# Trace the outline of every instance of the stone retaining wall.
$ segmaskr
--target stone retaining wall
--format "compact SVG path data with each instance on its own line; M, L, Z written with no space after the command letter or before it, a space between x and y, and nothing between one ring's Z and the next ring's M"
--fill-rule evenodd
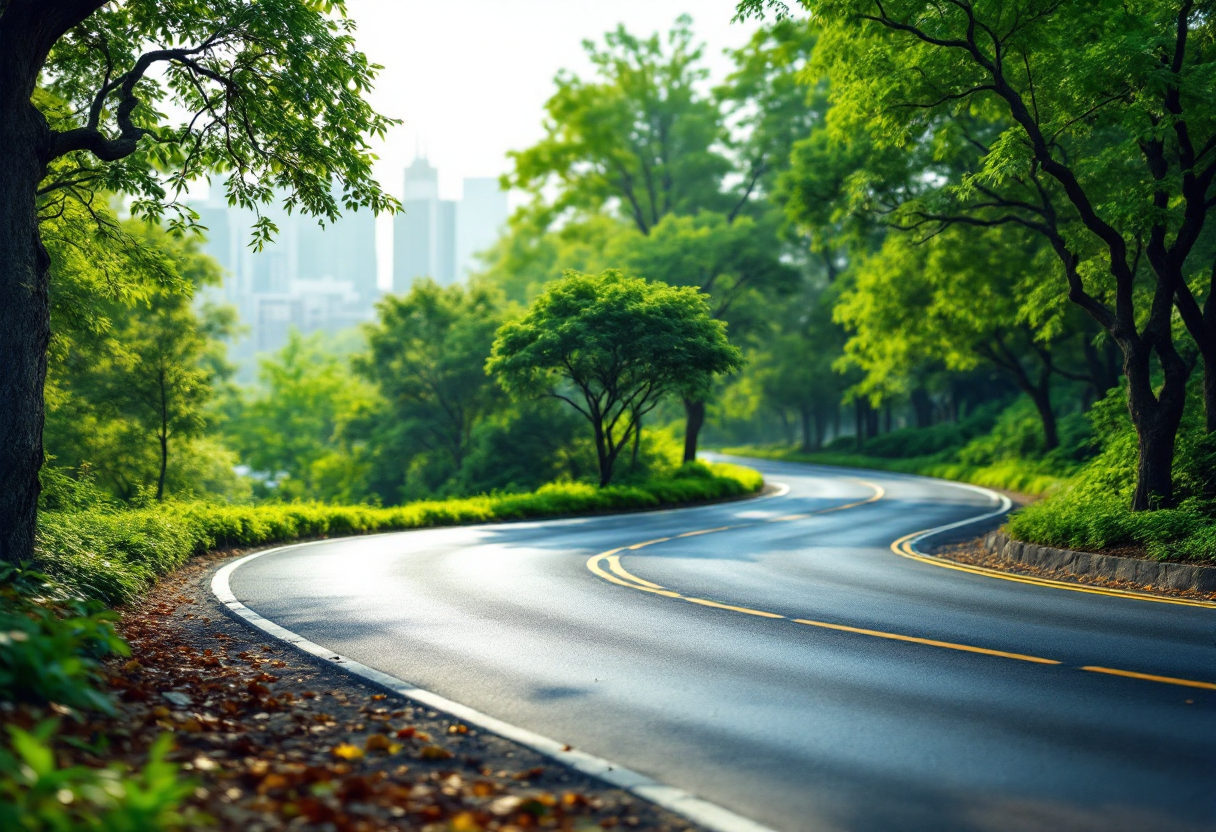
M1140 585L1207 592L1216 591L1216 567L1164 562L1064 550L1013 540L999 530L984 536L984 546L988 551L1004 558L1031 566L1081 575L1090 575L1113 579L1124 579Z

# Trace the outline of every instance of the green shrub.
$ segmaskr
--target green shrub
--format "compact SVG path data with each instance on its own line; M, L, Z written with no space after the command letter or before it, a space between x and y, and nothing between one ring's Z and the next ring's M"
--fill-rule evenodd
M73 596L43 574L7 565L0 565L0 699L11 701L51 702L80 709L94 709L112 713L112 701L96 687L100 680L100 658L111 653L129 655L129 650L112 627L117 615L98 604Z
M140 771L133 773L117 763L102 769L83 767L58 768L50 742L58 726L55 720L45 720L31 733L10 725L8 748L0 747L0 829L12 832L156 832L185 825L189 819L178 809L195 784L179 779L177 766L164 761L173 741L168 733L160 736L150 750L149 760Z
M1216 559L1216 481L1216 437L1207 435L1202 422L1202 408L1196 384L1178 440L1175 467L1176 508L1132 513L1130 504L1136 478L1137 444L1123 394L1112 395L1093 407L1090 417L1102 451L1079 471L1070 487L1011 516L1006 531L1016 539L1069 549L1094 550L1126 546L1139 547L1155 558Z
M529 493L504 493L457 499L421 501L395 507L341 506L307 503L251 506L204 503L173 503L125 511L106 506L41 514L39 524L38 561L43 569L89 596L115 605L132 601L160 576L185 562L190 556L218 548L255 546L307 538L634 509L740 495L758 490L764 482L758 473L738 466L696 463L600 489L582 482L551 483ZM661 468L656 458L669 456L670 448L657 444L648 467Z

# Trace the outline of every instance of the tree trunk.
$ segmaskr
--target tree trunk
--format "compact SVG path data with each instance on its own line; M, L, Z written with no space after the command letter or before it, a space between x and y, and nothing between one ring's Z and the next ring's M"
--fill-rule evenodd
M640 438L642 430L642 418L639 416L636 421L633 432L632 454L631 461L631 470L636 471L638 463L639 456Z
M812 426L811 428L812 417L811 406L805 403L800 406L801 436L802 437L801 448L802 452L810 452L814 447L814 441L812 437Z
M1051 401L1049 387L1043 386L1036 388L1030 388L1028 392L1040 417L1044 434L1044 448L1049 451L1059 447L1059 439L1057 421Z
M595 421L594 426L597 457L600 475L599 486L604 488L611 483L613 460L606 447L606 442L602 425Z
M1174 502L1172 470L1177 434L1184 411L1186 396L1186 382L1192 368L1171 352L1169 358L1161 361L1164 377L1159 393L1154 395L1150 360L1151 348L1142 342L1125 347L1124 371L1128 384L1128 407L1138 440L1138 458L1137 480L1131 507L1134 512L1173 507Z
M160 448L160 459L159 472L156 495L156 500L161 503L164 498L164 491L167 467L168 451L168 442L167 435L162 431L159 436Z
M45 140L45 127L39 123L26 95L24 101L16 100L8 72L0 72L0 175L0 560L15 563L33 559L40 472L43 461L44 388L50 332L48 288L49 258L41 242L37 215L36 188L42 177L41 147Z
M1205 413L1205 427L1207 433L1216 433L1216 357L1209 359L1205 357L1203 371L1203 398Z
M931 426L933 422L933 403L929 395L923 389L918 387L911 394L911 402L914 411L917 428L926 428Z
M685 399L684 404L686 415L686 426L683 462L688 463L696 460L699 433L703 425L707 403L703 401L696 401Z

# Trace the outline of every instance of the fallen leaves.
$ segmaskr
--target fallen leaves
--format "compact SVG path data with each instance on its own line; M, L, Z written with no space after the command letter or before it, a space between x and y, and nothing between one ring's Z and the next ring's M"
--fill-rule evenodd
M333 748L331 752L335 757L345 760L353 760L358 759L364 756L364 751L355 745L347 743L341 743Z
M169 585L175 578L165 581L142 606L125 614L121 630L138 658L108 665L109 683L121 702L117 719L65 721L65 744L55 749L65 764L101 766L115 761L141 765L155 736L171 731L178 746L170 756L197 785L189 802L224 830L259 832L364 832L425 829L429 832L508 832L527 830L586 830L620 825L642 810L649 829L687 829L687 824L559 767L537 766L535 754L394 696L361 688L338 672L317 667L220 615L204 616L199 602L187 604ZM180 580L206 580L198 562L183 569ZM32 725L37 715L6 716L5 720Z

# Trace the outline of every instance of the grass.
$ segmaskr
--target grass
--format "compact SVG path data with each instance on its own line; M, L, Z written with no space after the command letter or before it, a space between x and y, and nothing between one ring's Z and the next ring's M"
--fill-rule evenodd
M601 488L584 483L553 483L527 493L415 502L396 507L348 506L308 503L257 505L226 505L210 503L170 503L139 510L103 506L43 512L39 520L36 567L88 596L113 605L131 602L153 584L158 577L181 565L191 556L215 549L264 545L310 538L640 509L739 496L758 491L764 483L760 473L737 465L693 463L676 470L672 475Z
M737 447L722 449L723 453L741 456L845 467L874 469L941 478L1035 496L1045 495L1061 489L1069 480L1056 474L1037 472L1031 462L1006 459L984 465L971 464L943 459L941 454L916 457L900 458L879 457L862 454L825 451L809 453L782 447Z

